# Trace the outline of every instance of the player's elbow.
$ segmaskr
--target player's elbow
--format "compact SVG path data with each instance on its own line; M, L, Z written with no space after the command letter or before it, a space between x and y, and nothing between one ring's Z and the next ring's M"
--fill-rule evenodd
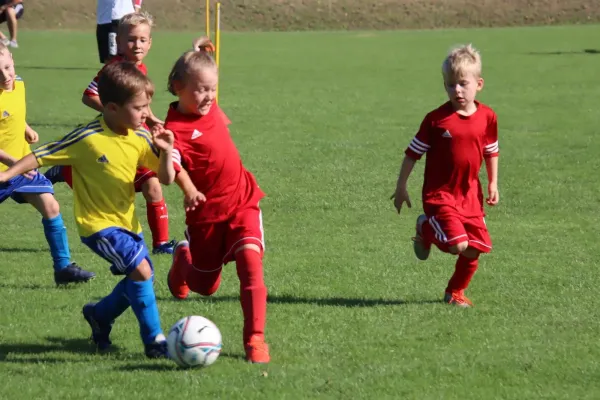
M170 171L159 171L158 176L160 183L164 185L168 185L172 184L175 180L176 174L174 170Z
M89 107L90 106L89 103L89 97L85 94L84 93L81 100L83 104Z

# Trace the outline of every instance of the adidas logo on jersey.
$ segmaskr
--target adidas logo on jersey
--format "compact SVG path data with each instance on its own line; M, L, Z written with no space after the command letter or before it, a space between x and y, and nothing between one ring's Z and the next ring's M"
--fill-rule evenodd
M447 138L452 138L452 136L448 130L446 130L442 135L442 137Z
M195 129L193 132L193 133L191 137L192 141L194 139L196 139L202 136L203 134L203 133Z
M104 155L103 155L97 159L97 162L100 163L108 163L108 160L106 156Z
M4 112L3 110L2 117L5 118L10 116L9 112L5 110Z

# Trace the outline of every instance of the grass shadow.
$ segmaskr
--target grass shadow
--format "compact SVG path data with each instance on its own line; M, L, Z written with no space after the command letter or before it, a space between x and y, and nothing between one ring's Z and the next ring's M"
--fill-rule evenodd
M202 368L184 368L180 367L171 360L169 364L154 364L150 363L136 364L129 364L119 367L119 370L131 372L136 371L176 371L197 370ZM246 362L246 359L244 355L235 353L222 352L220 355L220 358L227 358L241 361Z
M96 353L95 345L91 343L89 339L74 339L55 337L48 337L44 339L51 343L4 343L0 344L0 362L24 363L41 362L47 362L56 363L61 362L60 359L52 358L47 360L43 358L37 359L34 357L19 358L8 360L6 359L10 354L23 355L37 355L41 356L47 353L60 352L67 352L77 354L83 354L88 355ZM110 353L113 353L119 349L115 347Z
M101 68L95 67L88 67L66 66L48 66L34 65L36 66L19 65L17 68L27 70L46 70L69 71L97 71Z
M33 253L44 252L48 253L49 251L48 249L40 248L29 248L21 247L23 248L5 247L0 247L0 253L6 252L7 253Z
M18 284L0 283L0 289L6 289L27 290L36 290L49 288L49 286L45 286L38 284Z
M170 364L154 364L150 363L142 364L130 364L124 365L119 367L118 370L123 371L131 372L148 371L178 371L181 369L175 363L171 362Z
M584 50L562 51L548 51L532 52L526 53L529 55L566 55L587 54L600 54L600 50L596 49L584 49Z
M228 358L231 359L238 360L246 362L246 358L245 355L236 353L222 352L220 355L220 357Z
M93 279L87 282L76 282L65 284L57 285L49 280L47 285L35 284L20 284L0 283L0 289L26 290L54 289L59 290L71 290L75 288L80 288L90 284ZM99 297L98 300L102 298L103 297Z
M420 300L414 300L408 301L400 299L385 299L381 298L377 299L345 298L340 297L324 298L313 298L299 297L288 295L268 295L268 304L306 304L322 306L331 306L351 308L403 305L416 305L439 304L443 303L442 299ZM211 302L224 302L239 301L238 296L211 296L209 297L195 296L188 300L196 300ZM173 301L180 302L181 300L170 297L159 297L158 300L165 301Z

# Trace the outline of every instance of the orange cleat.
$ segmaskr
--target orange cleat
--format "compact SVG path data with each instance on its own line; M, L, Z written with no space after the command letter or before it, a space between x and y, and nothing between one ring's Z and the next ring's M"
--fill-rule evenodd
M168 287L171 293L175 298L183 300L187 298L189 294L189 288L185 280L184 275L185 271L184 270L191 262L191 256L188 241L182 240L175 245L172 264L168 274Z
M253 335L245 346L246 356L247 361L258 364L266 364L270 362L269 348L267 344L262 337L257 335Z
M460 290L458 291L446 292L444 298L444 302L448 304L463 308L469 308L473 306L473 304L464 294L464 290Z

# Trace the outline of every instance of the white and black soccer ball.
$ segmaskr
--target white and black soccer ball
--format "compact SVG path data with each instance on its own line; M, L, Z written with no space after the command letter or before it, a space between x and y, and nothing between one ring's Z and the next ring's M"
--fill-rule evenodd
M172 326L167 337L167 342L169 355L180 367L205 367L214 363L219 356L222 346L222 337L220 332L216 325L208 319L201 316L189 316L181 319Z

